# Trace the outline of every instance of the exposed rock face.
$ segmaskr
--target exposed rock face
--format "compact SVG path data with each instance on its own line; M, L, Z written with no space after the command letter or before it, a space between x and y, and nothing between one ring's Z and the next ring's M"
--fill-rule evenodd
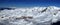
M4 10L0 12L0 25L51 25L51 23L56 23L54 22L60 21L60 8L58 7L51 6L49 7L37 7L25 9L22 8L18 9L17 8L13 10L7 9L9 10Z
M16 8L0 8L0 11L5 10L14 10Z

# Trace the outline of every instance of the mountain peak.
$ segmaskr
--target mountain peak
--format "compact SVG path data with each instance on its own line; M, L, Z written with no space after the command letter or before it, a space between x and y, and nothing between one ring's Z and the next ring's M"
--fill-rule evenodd
M25 9L25 8L20 8L18 9L17 8L13 10L4 10L0 12L0 21L2 21L0 22L1 23L1 22L5 22L3 23L4 24L6 23L6 25L9 25L12 24L12 25L15 25L16 24L16 25L38 25L39 24L39 25L50 25L51 23L56 22L60 20L60 11L57 10L60 10L60 8L59 7L55 7L55 6L49 6L49 7L34 7L34 8L28 8L28 9ZM7 22L9 22L9 24L7 24ZM6 20L6 21L3 20ZM6 21L8 21L6 22ZM3 18L2 17L3 17ZM7 20L8 19L8 20Z

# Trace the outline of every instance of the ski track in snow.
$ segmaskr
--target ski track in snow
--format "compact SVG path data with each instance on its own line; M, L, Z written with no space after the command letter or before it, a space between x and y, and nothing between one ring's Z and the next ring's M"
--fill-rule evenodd
M0 11L0 25L51 25L51 23L56 23L54 22L60 21L60 8L59 7L51 6L49 7L39 7L29 8L23 9L25 8L18 8L17 10L17 8L14 10L4 10Z

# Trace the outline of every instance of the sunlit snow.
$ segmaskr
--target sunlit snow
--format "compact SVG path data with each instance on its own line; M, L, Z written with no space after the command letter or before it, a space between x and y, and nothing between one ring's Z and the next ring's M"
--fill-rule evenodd
M0 25L51 25L51 23L56 23L54 22L60 21L60 8L58 7L52 6L48 6L50 7L39 7L27 8L17 8L14 10L4 10L0 11Z

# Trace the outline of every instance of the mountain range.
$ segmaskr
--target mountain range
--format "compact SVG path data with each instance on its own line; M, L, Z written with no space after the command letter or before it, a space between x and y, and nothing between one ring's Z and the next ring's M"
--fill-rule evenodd
M59 23L57 24L58 21L60 21L60 7L52 6L48 6L50 7L38 7L26 8L0 8L0 25L51 25L52 22L52 25L59 25Z

